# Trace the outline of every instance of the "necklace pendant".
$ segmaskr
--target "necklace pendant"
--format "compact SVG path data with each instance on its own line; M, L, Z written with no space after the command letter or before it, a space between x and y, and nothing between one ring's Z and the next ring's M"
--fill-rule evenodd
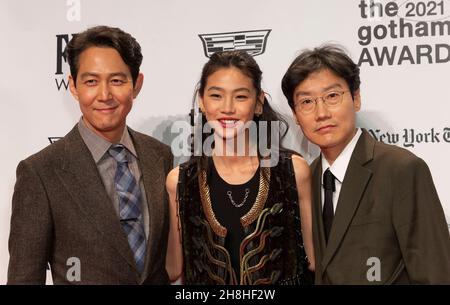
M244 198L240 204L239 202L239 204L235 202L232 196L232 191L227 191L227 196L228 196L230 201L234 207L238 208L243 206L245 203L247 199L250 192L250 189L248 188L246 188Z

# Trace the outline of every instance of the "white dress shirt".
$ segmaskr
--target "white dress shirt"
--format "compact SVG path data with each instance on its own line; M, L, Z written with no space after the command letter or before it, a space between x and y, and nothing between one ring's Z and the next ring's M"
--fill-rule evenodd
M336 159L331 166L323 155L321 156L322 162L322 174L321 183L322 187L321 190L322 194L321 198L322 204L322 209L324 204L324 193L323 176L325 171L329 168L331 172L335 178L335 191L333 194L333 210L335 214L337 204L339 197L340 192L345 176L349 162L354 150L358 140L362 133L361 129L358 128L355 135Z

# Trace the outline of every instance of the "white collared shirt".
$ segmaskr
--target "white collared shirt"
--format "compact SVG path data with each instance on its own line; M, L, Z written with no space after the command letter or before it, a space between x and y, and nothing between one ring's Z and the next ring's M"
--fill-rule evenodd
M322 186L321 190L322 194L321 199L323 208L324 202L324 195L323 176L325 171L329 168L331 172L335 178L335 191L333 194L333 209L335 213L342 185L349 162L354 150L358 140L362 133L361 129L358 128L355 135L336 159L331 166L329 164L325 157L322 154L322 175L321 182Z

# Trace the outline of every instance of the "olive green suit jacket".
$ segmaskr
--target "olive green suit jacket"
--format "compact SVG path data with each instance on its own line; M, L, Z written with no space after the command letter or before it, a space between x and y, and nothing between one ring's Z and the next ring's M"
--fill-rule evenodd
M313 180L313 232L316 261L316 284L407 284L411 283L424 284L450 284L450 237L443 210L436 191L429 168L424 161L405 149L375 141L364 129L352 155L344 178L333 221L328 243L325 242L322 214L321 186L322 170L320 156L311 165Z

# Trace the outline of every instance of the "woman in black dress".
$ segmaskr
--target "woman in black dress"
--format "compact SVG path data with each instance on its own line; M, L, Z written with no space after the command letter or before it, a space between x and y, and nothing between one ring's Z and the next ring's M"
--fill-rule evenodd
M213 54L204 67L198 87L198 101L201 112L200 129L205 125L212 128L212 133L201 134L199 148L190 160L173 169L167 177L166 186L169 194L171 222L166 267L172 281L181 278L185 284L309 284L313 281L311 272L314 268L312 233L310 170L305 160L296 154L280 148L277 139L286 133L287 125L271 108L261 88L262 73L254 58L244 51L229 51ZM277 127L284 128L284 134ZM270 156L268 151L265 147L270 147Z

